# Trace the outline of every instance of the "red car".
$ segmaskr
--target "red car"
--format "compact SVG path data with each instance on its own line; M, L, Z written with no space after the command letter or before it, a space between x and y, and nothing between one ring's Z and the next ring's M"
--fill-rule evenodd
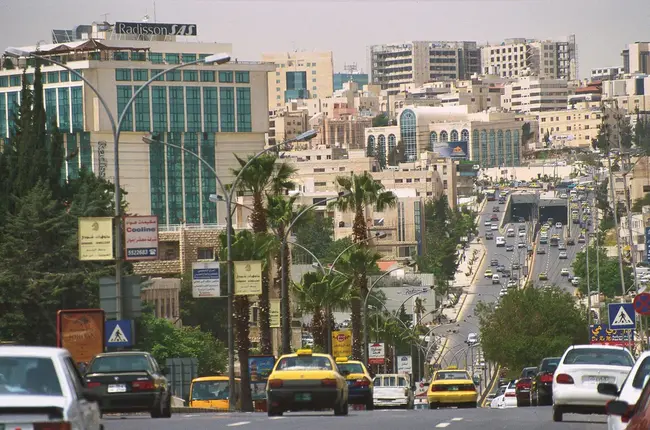
M530 406L530 393L532 380L535 376L537 372L537 367L527 367L522 370L520 377L517 381L515 393L516 393L517 407Z

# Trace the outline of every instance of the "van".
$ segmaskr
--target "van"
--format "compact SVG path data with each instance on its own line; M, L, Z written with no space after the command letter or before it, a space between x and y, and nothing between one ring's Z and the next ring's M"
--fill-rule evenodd
M496 245L497 247L501 247L505 246L506 243L505 238L500 236L496 238Z
M492 284L500 284L500 276L498 274L494 274L493 276L492 274Z

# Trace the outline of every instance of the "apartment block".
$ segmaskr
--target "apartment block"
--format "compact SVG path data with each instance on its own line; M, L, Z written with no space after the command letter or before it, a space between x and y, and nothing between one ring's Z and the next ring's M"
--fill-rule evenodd
M563 79L555 79L526 76L504 85L504 92L502 96L501 104L504 109L523 113L534 112L540 112L554 110L560 110L567 107L567 99L569 92L567 81Z
M290 52L262 54L262 61L276 64L275 71L268 74L268 102L269 110L273 110L284 105L287 101L294 100L330 97L334 91L333 82L333 52Z
M583 148L591 148L592 139L597 138L602 121L602 110L598 107L580 107L573 109L541 112L530 116L538 126L538 132L540 137L546 136L547 132L551 143L555 146L563 146Z
M297 109L297 102L289 102L289 103L282 108L277 109L273 111L270 117L269 124L268 145L275 145L285 141L296 137L309 129L309 116L307 111L302 109Z
M535 76L556 79L573 80L577 79L577 49L574 36L570 36L567 42L544 40L532 40L520 38L506 39L502 44L482 46L481 51L481 61L482 73L510 78L515 78L523 76Z
M617 67L604 67L591 69L590 79L593 81L611 80L623 75L625 71L624 67L615 66Z
M623 61L623 67L624 73L629 74L639 73L646 74L650 74L650 42L635 42L628 45L626 49L623 50L621 54Z
M397 94L398 92L418 87L429 81L448 79L467 79L476 73L480 73L480 49L475 42L421 41L414 41L401 43L370 46L368 56L371 73L371 82L379 85L390 94Z
M628 76L618 79L602 82L602 95L603 99L613 99L617 101L619 107L625 110L629 113L633 113L637 111L644 113L650 112L650 76L639 74L634 76Z
M365 129L372 126L372 116L362 116L355 114L342 114L334 117L330 117L325 115L317 115L309 121L310 128L318 131L317 136L309 142L309 146L313 148L339 148L347 150L362 149L365 147Z

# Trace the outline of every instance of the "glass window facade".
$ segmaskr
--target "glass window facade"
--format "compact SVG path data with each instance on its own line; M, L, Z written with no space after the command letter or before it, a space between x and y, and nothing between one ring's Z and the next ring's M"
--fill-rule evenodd
M213 71L201 71L200 74L201 82L215 82L215 72Z
M221 132L236 132L235 121L235 110L234 89L231 87L220 87L220 114Z
M505 162L504 154L505 156L504 140L503 131L498 129L497 134L497 149L498 153L497 155L498 161L498 165L500 166L504 166Z
M80 148L81 168L90 171L92 170L92 149L90 139L90 132L81 132L80 135Z
M495 132L494 130L490 130L489 135L489 142L488 140L489 146L489 167L495 167L496 165L496 139Z
M134 61L146 61L146 53L144 52L132 52L131 55L131 60Z
M164 71L160 69L152 69L151 72L151 78L152 78L162 72ZM165 74L161 74L163 75L158 76L153 80L155 81L164 81L165 79Z
M6 97L5 93L0 93L0 139L7 137L7 116Z
M202 203L202 222L205 224L213 224L217 223L216 204L209 201L209 195L218 189L214 175L204 163L200 163L201 169ZM215 168L215 135L212 133L204 133L202 137L200 152L201 157L213 168Z
M477 130L473 130L472 133L471 154L471 159L475 162L480 165L479 139L479 131Z
M182 61L183 63L187 63L192 62L197 60L197 54L183 53L182 56Z
M115 77L116 81L131 81L131 69L115 69Z
M488 155L488 142L487 131L485 130L481 130L480 135L481 157L481 166L483 167L487 167L489 166Z
M30 85L33 85L34 81L34 75L33 73L29 73L26 75L27 81ZM69 74L67 71L65 72Z
M122 115L127 103L132 96L132 86L117 86L117 107L118 117ZM123 131L133 131L133 110L132 106L130 106L124 118L120 129Z
M165 151L167 146L159 144L157 145L148 145L149 153L150 177L150 184L151 200L152 214L157 215L161 224L167 224L166 198L166 183L165 179L166 175L165 168ZM165 139L161 135L160 139Z
M161 53L156 53L150 52L149 55L149 60L154 64L162 64L163 62L163 54Z
M287 90L307 90L307 83L306 72L302 71L303 72L286 72L286 76Z
M0 87L4 88L9 86L9 80L8 76L0 76Z
M136 81L147 81L149 78L149 70L145 69L134 69L133 72L133 80Z
M416 118L414 112L409 109L405 109L400 116L400 129L401 139L404 144L405 150L406 161L411 161L416 160L417 155L416 126Z
M66 69L66 71L60 71L60 81L63 82L68 82L70 79L69 73ZM28 77L28 82L29 80L29 75ZM33 83L33 79L32 77L32 81Z
M181 79L182 75L180 70L175 70L166 73L166 80L169 81L173 81L177 82L182 80Z
M184 152L184 184L185 202L184 206L185 210L185 222L192 224L196 224L200 223L200 203L199 160L193 155ZM199 154L197 133L184 133L184 148L198 155Z
M21 75L11 75L9 79L10 81L10 86L13 87L20 87L22 84L22 80Z
M512 147L512 134L510 130L506 130L505 133L505 143L506 147Z
M114 52L114 53L113 57L115 61L127 61L129 60L129 56L128 52Z
M153 131L158 132L167 132L167 87L153 86L152 89L152 103L153 125Z
M512 163L516 166L520 166L520 153L521 147L520 134L519 130L514 130L513 135L513 145L514 163Z
M70 179L75 179L79 177L79 156L72 157L73 154L78 154L78 149L76 135L74 134L67 133L64 134L66 141L66 153L68 157L66 158L67 172L67 177Z
M235 74L235 82L238 83L250 83L250 73L247 71L237 71Z
M182 182L183 178L182 157L182 150L170 146L166 146L167 158L167 171L168 211L170 224L178 224L182 223L184 219L183 210L183 195ZM167 141L178 146L182 146L181 133L169 133Z
M200 87L186 87L186 102L187 124L187 132L201 132L201 106Z
M184 97L183 87L169 87L170 132L185 132L185 120Z
M165 56L165 61L169 64L180 64L180 55L175 53L166 53Z
M237 132L252 132L252 121L251 114L252 116L251 101L251 92L250 88L244 87L245 88L239 87L236 89L237 95Z
M58 102L59 124L59 129L63 132L69 132L71 124L70 123L70 88L58 88Z
M188 82L197 82L198 80L198 71L194 70L187 70L183 71L183 81Z
M231 71L219 71L219 82L222 83L232 83L233 81L233 72Z
M72 132L78 132L83 131L83 91L82 87L71 87L72 123Z
M45 105L47 121L47 127L50 128L52 124L56 124L57 118L57 97L55 88L49 88L45 90ZM10 110L12 105L8 103Z
M219 131L218 119L218 104L217 87L203 87L203 104L204 126L204 130L206 133L217 132Z
M149 87L146 87L139 93L134 102L135 106L135 130L142 132L147 132L151 130L151 117L150 106Z
M81 78L75 74L71 74L71 81L76 82L81 81ZM76 72L82 75L83 75L83 71L79 69L75 69Z
M8 131L11 136L15 132L14 121L15 116L19 109L19 92L8 92L7 95L8 124L9 129ZM53 120L56 121L56 88L51 90L54 94L53 99L54 106L53 113L54 111Z
M59 81L59 72L47 72L47 83L58 83ZM18 83L19 86L20 82L20 80Z

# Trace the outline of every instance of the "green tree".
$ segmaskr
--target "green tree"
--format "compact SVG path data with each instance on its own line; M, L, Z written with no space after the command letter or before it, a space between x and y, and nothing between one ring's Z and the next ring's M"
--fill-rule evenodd
M650 205L650 193L645 193L644 196L634 201L634 202L631 209L633 213L641 213L643 206L645 206Z
M548 289L525 288L511 292L501 300L500 308L496 309L490 304L479 302L475 313L479 316L481 343L486 359L512 369L519 369L539 363L544 357L561 355L569 345L587 343L587 322L584 309L577 308L571 294L556 288Z
M253 210L250 218L254 233L267 233L269 227L266 208L266 200L267 194L273 195L282 193L287 190L292 190L295 186L291 179L297 170L286 162L278 162L278 156L270 154L264 154L254 159L248 167L242 171L244 167L252 158L245 159L235 156L240 166L232 171L235 176L241 174L240 180L237 185L242 192L252 192L253 202ZM262 293L259 299L259 316L261 339L261 349L263 354L272 354L272 349L270 323L269 316L269 292L270 276L268 272L270 265L268 265L262 276ZM267 260L268 256L262 258Z
M608 257L604 248L600 248L598 258L599 265L597 267L596 248L590 245L589 252L589 266L591 291L596 292L596 277L599 273L600 279L600 289L601 293L610 298L622 294L620 278L620 270L618 257ZM575 259L572 265L575 275L580 277L579 291L584 294L587 294L586 273L586 252L583 251L577 254ZM625 266L624 271L625 285L630 286L633 284L631 268ZM601 239L599 243L604 243Z
M192 294L192 280L190 276L183 276L181 283L181 288L179 300L180 316L183 326L199 327L204 332L210 333L213 337L224 343L227 342L228 329L227 322L227 300L221 299L216 299L194 298ZM222 297L227 293L227 277L223 276L221 281L222 285Z
M531 125L529 122L525 122L522 126L522 133L521 142L522 146L526 146L530 141L533 138L534 134L531 129Z
M293 231L296 237L296 242L302 245L314 253L315 256L321 260L326 256L333 242L334 229L333 218L325 216L314 211L310 211L301 217L302 222L298 225L294 226ZM294 255L302 255L304 252L297 248L293 248ZM309 256L309 261L311 261L311 256Z
M372 127L382 127L389 126L390 124L390 120L386 114L385 113L381 113L372 118Z
M323 251L324 253L323 258L320 259L323 264L327 263L331 264L342 253L349 249L354 243L350 237L345 237L332 242L331 242L327 248Z

